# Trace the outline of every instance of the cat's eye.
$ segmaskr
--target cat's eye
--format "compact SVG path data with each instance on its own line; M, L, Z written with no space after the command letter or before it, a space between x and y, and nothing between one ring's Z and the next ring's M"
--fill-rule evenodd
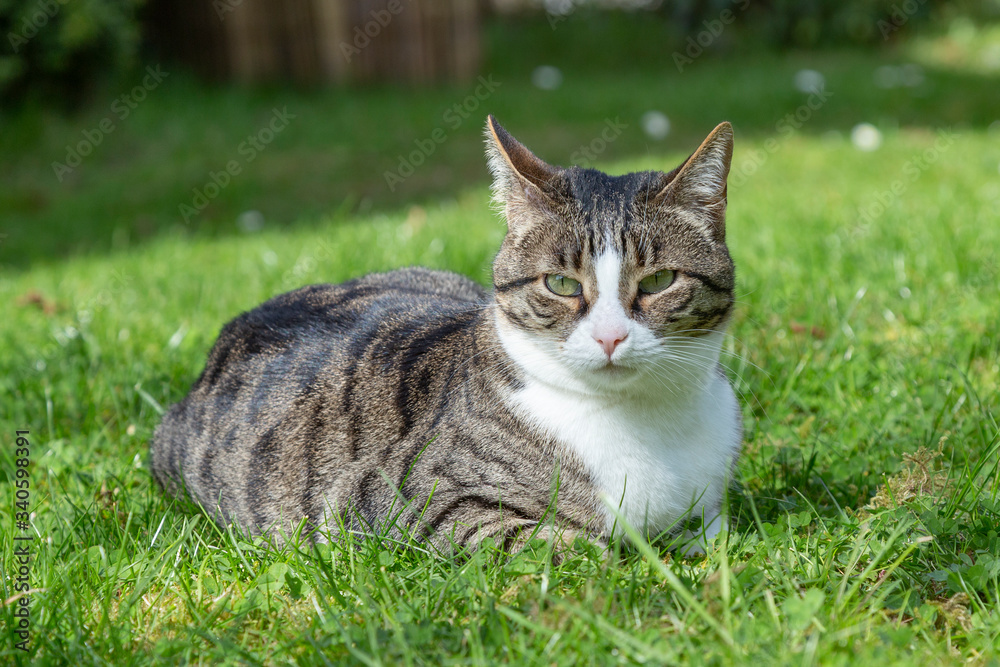
M579 296L582 292L582 287L580 282L569 277L557 274L549 274L545 276L546 287L552 292L561 296Z
M640 292L646 294L653 294L664 290L672 284L675 276L674 270L660 270L640 280L638 286Z

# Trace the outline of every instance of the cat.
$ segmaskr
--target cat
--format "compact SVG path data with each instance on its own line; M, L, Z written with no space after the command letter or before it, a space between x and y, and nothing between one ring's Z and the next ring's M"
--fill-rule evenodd
M204 369L187 396L164 416L151 444L152 475L167 492L192 497L223 524L232 522L253 534L283 535L301 525L328 539L342 529L368 534L404 533L442 548L475 547L488 537L511 548L539 529L604 541L622 520L648 535L677 530L689 519L702 519L695 551L726 527L721 505L742 441L742 412L718 359L734 303L734 266L725 243L727 180L734 144L731 124L721 123L689 158L672 171L610 176L594 169L553 167L539 159L489 116L485 133L495 201L508 227L493 266L493 290L453 273L414 268L369 275L337 285L312 285L275 297L225 325Z

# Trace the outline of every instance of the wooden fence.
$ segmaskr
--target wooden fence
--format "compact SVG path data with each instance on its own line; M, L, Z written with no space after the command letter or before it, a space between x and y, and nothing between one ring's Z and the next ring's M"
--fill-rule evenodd
M288 80L304 83L394 81L418 84L441 81L462 82L473 78L478 71L481 49L479 0L152 0L147 7L146 25L149 38L165 56L175 58L208 77L252 83Z

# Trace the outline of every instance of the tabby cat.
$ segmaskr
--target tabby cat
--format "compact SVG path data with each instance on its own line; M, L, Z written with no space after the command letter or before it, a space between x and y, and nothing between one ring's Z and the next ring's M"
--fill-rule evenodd
M488 161L508 231L493 264L492 292L460 275L416 267L364 276L339 285L312 285L276 297L225 325L191 393L167 413L152 442L152 470L159 483L172 494L185 492L222 522L277 536L303 523L326 539L339 530L405 532L443 547L477 544L488 535L511 547L541 525L602 540L622 518L649 535L679 528L689 517L703 520L698 538L711 538L724 527L720 506L741 442L742 414L718 357L734 301L734 267L725 243L726 185L734 142L731 125L722 122L683 164L669 173L643 172L614 177L592 169L552 167L535 156L489 116L487 127Z

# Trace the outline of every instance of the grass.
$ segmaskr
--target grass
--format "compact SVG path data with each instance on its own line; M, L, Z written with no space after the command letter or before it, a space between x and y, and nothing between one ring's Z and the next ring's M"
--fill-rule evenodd
M256 663L459 664L1000 664L1000 428L1000 244L998 163L996 76L941 60L926 59L921 87L883 91L871 84L876 67L921 58L921 52L900 51L703 60L683 75L655 63L621 75L564 66L566 81L558 91L537 92L511 64L502 87L485 105L543 157L557 163L601 133L604 118L619 116L630 125L596 163L610 172L674 166L719 118L733 119L738 133L734 167L747 175L731 185L728 240L739 270L739 307L725 361L743 401L748 430L730 505L735 527L724 544L704 558L683 558L657 545L615 549L608 559L583 543L559 562L542 541L510 559L490 548L462 557L435 556L416 546L365 544L275 549L216 527L196 510L162 497L145 468L149 440L163 407L184 396L223 322L282 290L408 264L450 268L485 282L503 227L489 209L476 112L394 193L381 180L399 153L439 125L443 108L469 94L465 88L407 93L383 89L333 93L204 89L178 74L64 184L56 183L48 163L107 111L101 102L71 119L26 112L9 120L0 151L4 243L0 273L0 385L4 399L1 495L13 499L15 430L30 430L32 633L28 655L14 650L14 537L24 535L6 514L0 521L2 656L27 664ZM193 224L182 225L176 210L272 111L284 105L301 116ZM793 134L781 133L775 123L807 100L789 84L796 69L822 70L834 95ZM651 107L667 111L675 129L663 144L645 139L637 119ZM885 140L874 153L855 150L847 134L861 120L878 124ZM233 219L248 207L264 211L264 229L242 232ZM937 127L952 131L930 160ZM946 37L933 46L953 56Z

